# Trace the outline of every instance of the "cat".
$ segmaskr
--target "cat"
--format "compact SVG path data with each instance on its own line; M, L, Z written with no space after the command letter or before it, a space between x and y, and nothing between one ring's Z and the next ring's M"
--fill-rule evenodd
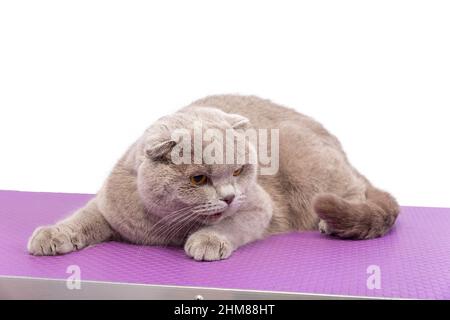
M183 246L187 255L195 260L208 261L226 259L239 247L256 240L275 234L294 231L317 230L327 235L347 239L369 239L382 236L388 232L394 224L399 213L399 206L392 195L375 187L350 164L337 138L329 133L323 126L311 118L267 100L252 96L230 95L215 95L198 100L171 115L163 117L150 126L119 160L95 197L69 217L53 225L36 228L29 240L28 251L34 255L51 255L64 254L102 242L114 240L144 245L166 245ZM202 133L209 129L215 130L209 142L219 137L213 136L229 131L241 138L248 129L276 129L278 133L278 155L278 170L272 174L259 174L259 164L248 160L241 163L213 163L204 152L195 163L175 163L173 151L182 143L172 137L178 129L191 134L200 124ZM247 139L243 148L235 148L234 155L250 159L257 155L257 148ZM196 147L192 145L192 149L186 148L178 155L189 156ZM201 140L201 148L207 143Z

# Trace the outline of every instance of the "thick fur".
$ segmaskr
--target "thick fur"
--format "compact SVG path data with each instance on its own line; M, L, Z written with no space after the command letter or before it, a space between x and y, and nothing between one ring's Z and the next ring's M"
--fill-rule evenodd
M217 260L227 258L240 246L272 234L291 231L316 230L342 238L367 239L381 236L390 230L399 212L398 204L391 195L372 186L370 182L351 166L338 140L316 121L293 110L253 96L223 95L208 97L195 102L176 113L158 120L134 143L116 165L95 198L68 218L52 226L38 228L31 237L28 245L29 253L36 255L50 255L67 253L102 241L119 240L148 245L183 245L187 255L197 260ZM240 177L233 177L232 172L237 169L238 165L174 165L167 153L177 144L170 140L170 133L180 128L192 130L195 121L201 121L204 128L217 128L221 130L248 128L279 129L280 138L279 159L279 171L274 175L257 175L256 165L246 164ZM206 171L211 177L211 183L202 187L192 187L188 177ZM228 205L222 200L230 195L236 199ZM223 213L219 219L211 220L210 216L219 211ZM250 148L246 152L256 152Z
M321 232L344 238L355 239L368 239L383 236L393 225L399 212L399 208L397 202L390 194L368 186L366 193L366 201L350 201L333 194L320 194L313 200L313 209L324 222L318 224Z

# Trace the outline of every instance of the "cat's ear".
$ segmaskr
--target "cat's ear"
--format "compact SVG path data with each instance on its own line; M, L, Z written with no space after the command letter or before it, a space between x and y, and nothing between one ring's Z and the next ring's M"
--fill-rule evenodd
M249 127L250 123L249 119L243 116L236 114L226 114L226 119L233 129L245 129Z
M155 161L168 159L168 155L176 144L176 142L172 140L168 140L166 141L161 142L151 145L150 145L146 148L145 153L148 158Z

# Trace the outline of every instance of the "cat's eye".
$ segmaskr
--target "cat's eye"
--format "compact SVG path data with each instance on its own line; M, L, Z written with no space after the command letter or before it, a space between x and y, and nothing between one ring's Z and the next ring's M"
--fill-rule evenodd
M197 175L195 176L191 176L190 179L191 184L198 186L205 184L207 181L207 177L204 175Z
M238 169L233 172L233 176L238 176L242 173L243 169L243 167L242 167Z

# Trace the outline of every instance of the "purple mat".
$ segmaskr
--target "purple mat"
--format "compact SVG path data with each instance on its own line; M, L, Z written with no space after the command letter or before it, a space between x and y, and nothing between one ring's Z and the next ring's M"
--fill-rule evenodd
M84 204L93 195L0 191L0 275L67 279L66 268L70 265L80 265L83 280L91 280L133 283L291 292L361 296L436 299L450 299L450 209L434 208L403 207L398 223L391 233L382 238L364 241L350 241L327 238L316 232L294 233L272 237L246 246L238 250L228 260L206 263L195 262L187 257L182 250L177 248L145 247L113 242L101 244L84 250L63 256L49 257L36 257L28 255L26 248L27 240L36 226L53 223ZM381 289L368 289L367 284L367 268L371 265L378 265L381 271Z

